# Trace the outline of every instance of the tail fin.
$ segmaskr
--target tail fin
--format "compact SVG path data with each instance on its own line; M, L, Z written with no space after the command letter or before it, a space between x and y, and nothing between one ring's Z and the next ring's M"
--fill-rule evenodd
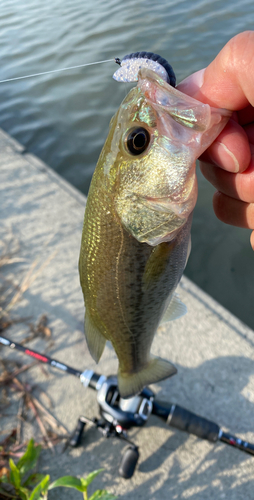
M138 393L147 385L158 382L167 378L175 374L177 370L174 365L167 361L163 359L155 357L151 359L147 365L139 371L131 374L125 373L121 373L121 370L119 368L118 377L118 384L119 390L121 397L126 398L132 397Z

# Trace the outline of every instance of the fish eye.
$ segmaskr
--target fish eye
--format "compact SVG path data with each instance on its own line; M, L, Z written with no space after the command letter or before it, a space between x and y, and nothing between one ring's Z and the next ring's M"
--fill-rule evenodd
M138 127L136 128L131 130L128 135L126 139L126 145L129 152L133 155L139 155L145 151L149 143L150 139L150 135L148 131L144 128L142 127Z

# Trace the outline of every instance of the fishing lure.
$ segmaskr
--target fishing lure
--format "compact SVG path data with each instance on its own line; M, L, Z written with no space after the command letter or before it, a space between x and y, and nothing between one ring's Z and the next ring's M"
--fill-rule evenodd
M113 77L116 81L123 82L133 82L138 81L138 73L141 68L147 68L154 71L155 73L172 86L175 87L176 83L176 79L175 74L171 65L164 58L157 54L150 52L142 51L144 52L137 52L124 56L121 62L120 58L115 58L115 62L120 65L120 68L114 73Z

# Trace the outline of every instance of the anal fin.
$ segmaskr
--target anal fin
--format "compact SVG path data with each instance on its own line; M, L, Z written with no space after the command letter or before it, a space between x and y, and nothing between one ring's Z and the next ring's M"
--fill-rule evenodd
M177 294L174 294L169 304L164 313L160 324L168 322L179 318L187 313L187 308L185 304L181 301Z
M85 316L85 335L90 353L94 360L98 363L105 347L106 339L97 328L90 319L86 311Z

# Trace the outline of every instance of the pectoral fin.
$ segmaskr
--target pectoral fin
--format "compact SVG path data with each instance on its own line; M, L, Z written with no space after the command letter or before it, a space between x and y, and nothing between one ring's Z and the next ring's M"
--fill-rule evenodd
M175 246L175 242L169 243L164 242L156 246L153 250L146 264L145 270L143 278L143 286L145 290L148 290L150 286L154 284L154 282L158 281L164 272L171 254Z
M86 311L85 318L85 334L89 350L90 353L94 360L95 360L97 364L103 352L105 346L106 340L106 339L92 322Z
M187 308L185 304L184 304L177 295L178 294L174 294L173 297L164 313L163 318L162 316L161 324L168 322L179 318L187 313Z

